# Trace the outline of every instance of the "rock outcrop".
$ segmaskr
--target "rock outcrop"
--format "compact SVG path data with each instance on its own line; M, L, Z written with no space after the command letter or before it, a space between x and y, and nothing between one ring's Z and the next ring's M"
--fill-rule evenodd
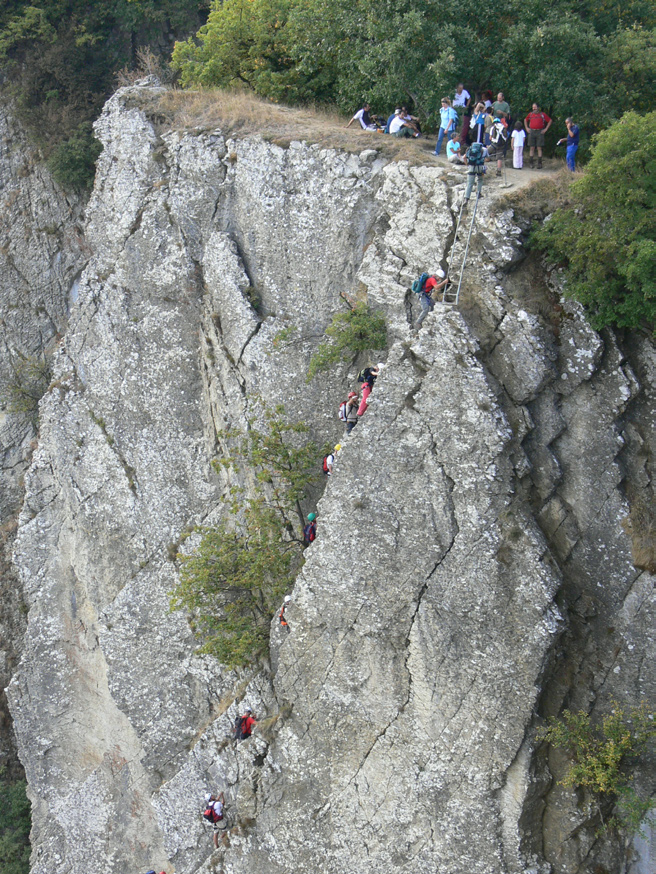
M255 137L229 138L220 131L160 130L148 113L158 89L145 86L121 90L109 101L95 129L104 145L84 232L89 255L54 364L54 381L40 405L40 440L29 469L14 558L30 608L23 657L8 693L34 808L32 874L78 874L96 867L119 873L150 866L178 872L411 871L570 872L625 869L619 842L595 839L590 813L556 783L564 764L536 748L535 727L565 704L605 712L613 699L631 703L654 694L648 656L653 655L653 577L636 507L651 507L654 348L644 339L627 351L613 335L592 332L576 307L556 308L542 268L524 255L512 213L495 211L495 196L481 200L458 308L438 305L417 335L410 329L418 308L407 288L420 271L449 263L458 275L463 238L453 239L465 182L457 171L385 161L371 148L354 155L293 141L286 149ZM224 427L244 424L256 395L285 405L289 418L305 420L320 442L341 434L335 411L353 374L344 366L306 386L307 364L343 295L363 295L388 318L390 343L369 411L346 442L319 504L320 528L294 588L287 633L273 622L271 664L256 674L230 673L207 657L198 658L185 616L167 611L181 538L193 525L216 518L227 483L210 468ZM230 828L215 854L198 812L206 788L225 790ZM234 717L246 702L270 718L255 737L237 746L227 740ZM289 343L273 342L288 327Z

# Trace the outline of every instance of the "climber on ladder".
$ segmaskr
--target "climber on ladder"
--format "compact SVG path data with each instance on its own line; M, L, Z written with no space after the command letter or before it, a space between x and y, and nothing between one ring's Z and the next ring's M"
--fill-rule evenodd
M483 177L486 171L485 162L489 160L489 153L487 148L480 143L476 142L471 145L465 154L465 162L469 167L467 185L464 198L457 221L453 245L454 249L458 239L458 235L463 212L467 209L475 181L477 182L477 190L474 210L472 215L463 258L459 273L459 277L455 294L451 292L449 301L445 290L444 302L457 305L459 301L459 295L471 238L475 221L478 204L481 194L483 183ZM451 273L452 254L447 276Z

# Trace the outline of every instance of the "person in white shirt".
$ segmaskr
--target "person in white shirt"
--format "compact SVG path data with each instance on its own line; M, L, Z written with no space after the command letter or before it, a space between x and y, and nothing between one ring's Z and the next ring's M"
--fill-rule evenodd
M346 126L347 128L357 119L360 123L362 129L372 131L377 130L377 126L372 120L369 114L370 105L366 102L361 109L357 112L353 116Z
M455 107L458 106L469 107L471 100L471 96L467 90L464 87L463 83L459 83L456 88L455 94L452 105Z
M523 169L523 150L526 134L521 122L522 121L516 121L511 137L511 140L513 152L513 168L518 169Z
M390 134L398 138L414 136L414 131L404 119L399 110L399 112L391 122L389 128Z

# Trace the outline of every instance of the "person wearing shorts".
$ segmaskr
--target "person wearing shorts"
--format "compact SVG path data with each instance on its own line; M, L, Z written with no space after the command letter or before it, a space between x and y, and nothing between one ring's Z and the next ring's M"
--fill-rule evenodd
M537 168L542 169L542 152L545 140L545 135L552 123L552 119L545 113L541 111L538 103L533 103L532 110L526 117L524 121L524 126L528 137L529 153L529 164L532 169L534 165L534 152L537 147L538 159Z

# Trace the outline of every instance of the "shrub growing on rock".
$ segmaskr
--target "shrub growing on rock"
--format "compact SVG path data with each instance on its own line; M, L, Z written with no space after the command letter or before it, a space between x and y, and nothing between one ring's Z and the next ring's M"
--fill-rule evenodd
M190 611L192 629L202 642L200 652L211 654L231 668L248 665L267 654L270 622L285 593L290 590L303 561L301 500L310 484L318 478L320 452L317 446L307 439L308 427L301 423L290 423L285 420L283 406L269 408L263 405L261 419L250 419L248 431L223 432L218 436L232 450L215 463L216 467L240 472L243 479L251 479L249 494L242 486L231 488L227 502L228 514L218 525L199 528L200 542L193 554L178 556L181 562L180 581L171 595L171 608Z
M306 382L310 382L319 372L327 370L338 362L353 360L359 353L385 349L387 342L387 330L383 313L370 310L367 304L361 301L347 312L336 314L325 332L328 339L320 344L316 352L311 359Z

